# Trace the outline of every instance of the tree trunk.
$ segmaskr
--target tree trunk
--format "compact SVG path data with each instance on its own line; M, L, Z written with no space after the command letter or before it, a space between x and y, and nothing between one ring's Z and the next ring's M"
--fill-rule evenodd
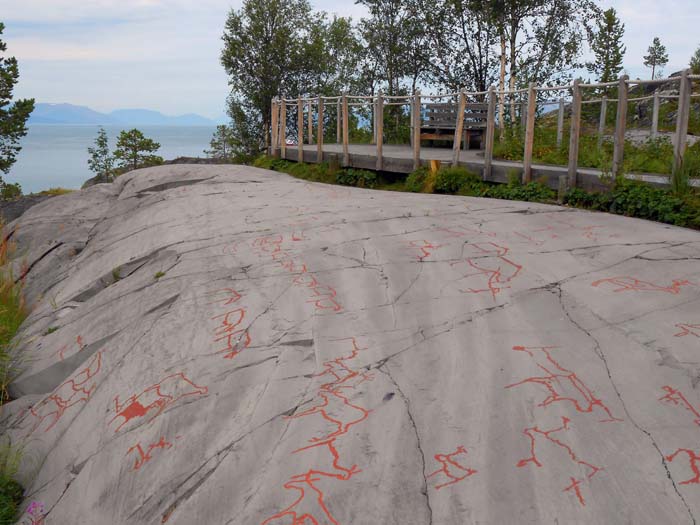
M504 140L505 124L504 120L505 116L505 106L504 108L505 100L505 84L506 62L506 39L504 31L501 29L500 40L501 51L500 60L499 85L499 134L500 140Z

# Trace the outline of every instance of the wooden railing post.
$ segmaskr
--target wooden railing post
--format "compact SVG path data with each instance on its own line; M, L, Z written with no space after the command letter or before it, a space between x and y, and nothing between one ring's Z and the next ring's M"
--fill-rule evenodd
M303 162L304 156L304 119L303 102L300 95L297 101L297 109L298 117L297 128L298 156L298 162Z
M281 149L281 158L286 160L286 121L286 103L283 95L280 100L281 107L280 108L280 126L279 137Z
M277 154L278 134L278 112L277 97L273 97L271 105L271 109L270 146L270 155L276 158Z
M495 129L496 94L494 86L490 86L488 96L487 124L486 131L484 157L485 155L484 172L483 176L484 180L490 180L491 176Z
M605 130L605 126L607 115L607 96L603 95L601 102L601 106L599 122L597 142L598 150L602 147Z
M619 78L617 111L614 141L614 148L612 168L612 172L614 176L618 176L622 174L624 155L624 146L626 129L627 111L628 87L627 83L628 77L626 74Z
M379 171L383 170L383 144L384 100L382 93L380 89L375 101L376 128L376 169Z
M652 119L651 126L651 138L657 138L658 134L658 123L659 115L660 99L658 89L654 92L653 105Z
M581 95L580 80L576 79L573 84L572 111L571 119L569 151L568 168L568 175L569 187L575 188L577 183L578 158L579 148L579 137L581 113Z
M466 104L466 94L460 90L459 95L456 117L455 130L453 146L453 151L452 166L456 167L459 163L464 129L464 123Z
M563 140L564 115L565 113L565 103L563 98L560 98L559 103L557 123L557 147L560 148L562 144Z
M308 137L308 145L314 145L313 134L313 102L311 98L309 98L308 105L308 121L307 125Z
M343 125L342 123L343 146L343 165L347 167L350 165L349 150L349 127L348 98L346 94L343 94L342 99L342 117Z
M339 97L337 101L336 116L336 141L339 145L342 140L342 125L341 118L342 120L341 114L342 116L341 109L341 101Z
M414 135L413 148L413 161L414 169L418 169L421 165L420 156L421 141L420 139L421 117L421 99L420 90L416 90L413 97L413 131Z
M684 156L687 145L687 136L689 121L692 86L692 82L688 77L690 71L686 69L682 73L680 79L677 119L676 120L676 130L674 144L674 154L672 176L675 180L673 187L677 188L683 165Z
M324 113L324 102L322 96L319 95L317 105L318 103L317 130L317 163L323 162L323 135L324 131L323 127Z
M528 91L527 114L526 119L524 152L523 167L523 180L526 184L532 180L532 158L534 142L536 107L537 96L534 83L530 83Z

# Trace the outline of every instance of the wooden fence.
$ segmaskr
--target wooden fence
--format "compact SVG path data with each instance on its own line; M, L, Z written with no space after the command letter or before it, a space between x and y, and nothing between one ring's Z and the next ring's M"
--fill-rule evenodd
M487 119L483 142L484 147L483 178L490 179L493 159L494 137L497 128L504 130L507 116L513 124L517 107L520 114L520 124L524 129L524 146L522 166L522 181L529 182L532 178L533 151L538 104L558 105L557 120L557 145L563 141L566 106L570 108L569 152L566 183L567 187L576 187L577 183L582 104L601 103L598 130L598 144L602 145L609 103L616 103L616 115L613 142L612 175L622 174L629 102L653 100L651 136L657 137L660 100L664 98L678 98L678 106L673 144L674 149L672 177L680 176L687 140L691 101L693 86L693 81L700 80L700 75L692 75L688 69L678 76L664 79L644 80L631 80L625 75L615 82L588 84L577 80L570 85L554 86L530 86L526 89L499 92L493 86L482 92L460 91L453 94L423 95L418 90L412 95L388 96L381 93L370 96L358 96L345 94L338 96L288 99L276 96L272 101L271 152L286 158L286 147L297 147L297 161L304 161L304 121L307 125L308 144L316 144L316 159L323 159L324 139L324 113L327 109L336 112L336 141L342 145L342 165L350 166L349 113L353 107L363 107L372 112L373 142L376 148L376 170L384 169L384 138L382 117L387 106L409 107L413 169L421 166L421 115L425 105L437 100L453 100L457 108L453 143L452 164L457 165L460 157L465 111L468 100L488 104ZM677 86L678 95L663 95L656 91L652 95L635 98L629 98L630 87L658 85ZM287 146L288 115L287 111L290 106L296 112L297 134L295 146ZM597 94L610 89L616 90L618 98L587 98L586 94ZM554 100L542 99L550 93L567 93ZM315 137L313 128L314 116L316 121Z

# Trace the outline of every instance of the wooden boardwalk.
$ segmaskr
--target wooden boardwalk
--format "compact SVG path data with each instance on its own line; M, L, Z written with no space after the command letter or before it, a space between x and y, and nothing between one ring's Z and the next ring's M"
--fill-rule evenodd
M383 145L382 151L383 161L383 171L406 174L414 171L412 146L406 145ZM368 144L349 144L349 164L345 167L376 170L377 150L376 145ZM532 164L532 180L543 180L551 187L557 189L560 176L567 176L568 170L567 166ZM508 173L514 170L521 174L524 164L518 161L492 160L491 176L485 179L494 182L508 182ZM453 148L421 147L420 152L421 165L426 165L432 160L438 160L444 165L452 164ZM483 176L484 168L484 152L479 150L461 150L458 164ZM586 189L605 188L600 181L601 170L586 168L577 168L579 187ZM323 162L337 161L343 166L343 144L323 144ZM644 181L656 185L665 186L669 184L669 177L664 175L650 174L628 174L627 177ZM317 163L317 145L304 144L303 149L303 162ZM298 162L298 145L287 145L283 154L279 150L281 158ZM700 180L690 181L693 186L700 187Z

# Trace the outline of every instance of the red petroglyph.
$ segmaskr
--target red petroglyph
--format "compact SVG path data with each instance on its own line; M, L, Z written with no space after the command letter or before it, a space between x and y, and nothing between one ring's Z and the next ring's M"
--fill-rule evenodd
M700 324L676 324L675 326L682 331L673 335L676 337L683 337L688 335L692 335L696 337L700 338Z
M77 336L75 344L76 344L78 348L78 352L82 351L85 347L86 346L83 341L82 336L78 335L80 336ZM58 355L60 361L61 359L61 362L64 358L64 354L67 349L68 349L68 345L63 345L58 351L54 353L54 355Z
M232 359L242 352L244 349L249 347L251 343L251 338L247 329L227 334L213 340L216 342L226 340L226 347L216 351L215 354L223 353L225 359Z
M304 236L303 232L292 232L292 233L291 237L292 241L300 241L307 240Z
M517 231L513 232L516 235L526 240L530 243L536 246L540 246L544 244L547 240L551 239L555 239L559 237L555 232L554 234L554 228L551 226L545 226L547 227L530 230L526 233ZM544 235L545 239L541 239Z
M415 256L418 261L422 262L432 254L433 250L437 249L445 245L439 244L432 244L432 242L425 240L420 241L409 241L408 243L411 247L419 250L421 253Z
M37 430L47 419L49 423L43 432L48 432L60 419L68 409L80 403L87 402L90 398L96 386L95 382L91 381L101 368L101 352L98 351L93 357L85 368L71 378L57 387L54 392L31 408L29 412L36 420L29 433L30 434Z
M620 276L611 278L601 279L592 283L592 286L597 287L604 283L609 283L617 287L612 292L637 291L655 291L675 294L679 294L682 286L689 286L694 285L687 280L673 280L671 286L658 285L627 276Z
M182 399L208 394L208 386L198 386L181 372L166 376L159 382L148 387L138 394L130 396L123 403L119 403L119 394L114 399L116 415L110 420L110 424L119 418L123 419L116 428L115 433L132 420L148 416L149 412L154 411L148 422L152 421L166 409Z
M464 261L451 263L452 267L466 262L475 272L464 274L462 279L469 279L476 278L484 285L460 290L464 293L490 293L494 299L504 289L511 288L508 284L519 275L523 267L504 256L509 252L508 248L491 242L485 243L475 243L468 245L478 250L480 255L468 258Z
M235 290L231 288L225 288L218 290L216 290L207 294L207 296L222 296L207 304L217 304L221 303L221 306L226 306L234 303L238 301L242 298L241 294Z
M688 456L689 465L695 477L679 482L679 484L700 484L700 470L699 466L700 456L694 451L687 449L682 448L677 450L672 454L665 457L667 461L671 462L675 459L678 454L683 453Z
M680 407L690 412L695 417L694 422L696 425L700 426L700 411L694 407L690 401L685 396L682 392L668 385L661 388L668 393L660 398L658 399L663 402L668 402Z
M603 469L583 460L581 460L571 447L551 435L563 431L569 431L570 418L562 417L562 426L548 430L542 430L537 427L526 428L523 432L530 440L530 456L521 460L517 464L518 467L523 467L531 463L538 467L543 467L543 463L538 459L536 451L538 438L543 439L547 442L555 446L566 454L571 461L587 472L584 478L570 477L571 484L563 489L563 493L573 490L580 504L585 506L585 501L581 493L580 484L587 479L592 478L595 474Z
M254 249L258 249L257 256L262 257L268 256L290 274L297 276L292 281L294 285L310 288L311 297L307 302L314 304L316 309L338 312L342 310L342 306L336 298L337 292L333 287L320 283L310 271L304 262L292 256L283 247L284 238L280 235L256 238L253 243Z
M162 449L164 450L172 448L173 444L167 441L162 436L159 441L153 444L149 444L146 451L144 451L140 443L138 443L127 450L127 456L132 452L137 451L138 455L131 470L139 470L144 464L152 459L151 452L156 449Z
M466 457L467 451L464 446L458 446L454 452L447 454L435 454L434 459L443 466L427 476L429 478L442 473L450 480L435 486L436 490L455 484L477 473L478 471L462 464L455 458L462 454Z
M316 483L323 480L345 481L361 471L356 464L346 467L341 465L340 455L336 446L337 440L348 434L352 427L367 419L372 411L349 401L349 396L362 383L372 380L374 376L370 373L352 368L348 362L357 357L360 352L367 349L358 346L355 338L351 338L352 350L349 354L323 362L321 371L315 377L327 377L331 380L321 384L317 392L318 402L308 409L287 417L291 419L300 419L318 415L333 428L325 437L313 437L308 440L310 444L295 450L291 454L295 454L312 449L326 450L328 454L316 454L331 462L329 467L312 467L304 472L294 475L283 485L284 489L297 492L298 496L290 505L263 521L261 525L269 525L273 523L296 525L304 525L339 524L326 503L326 494Z
M222 246L221 253L224 255L233 255L237 253L237 245L232 243L230 244L226 244Z
M570 402L578 413L592 413L597 408L605 413L606 417L599 422L623 421L613 416L610 410L576 374L560 365L551 355L550 351L556 347L534 347L514 346L513 350L527 353L535 362L535 363L546 375L530 377L523 380L506 386L505 389L530 383L543 386L547 390L548 396L537 406L544 407L557 402Z
M218 336L224 334L234 332L237 327L241 324L245 316L245 310L241 308L238 308L210 318L213 320L222 318L221 323L214 333Z

